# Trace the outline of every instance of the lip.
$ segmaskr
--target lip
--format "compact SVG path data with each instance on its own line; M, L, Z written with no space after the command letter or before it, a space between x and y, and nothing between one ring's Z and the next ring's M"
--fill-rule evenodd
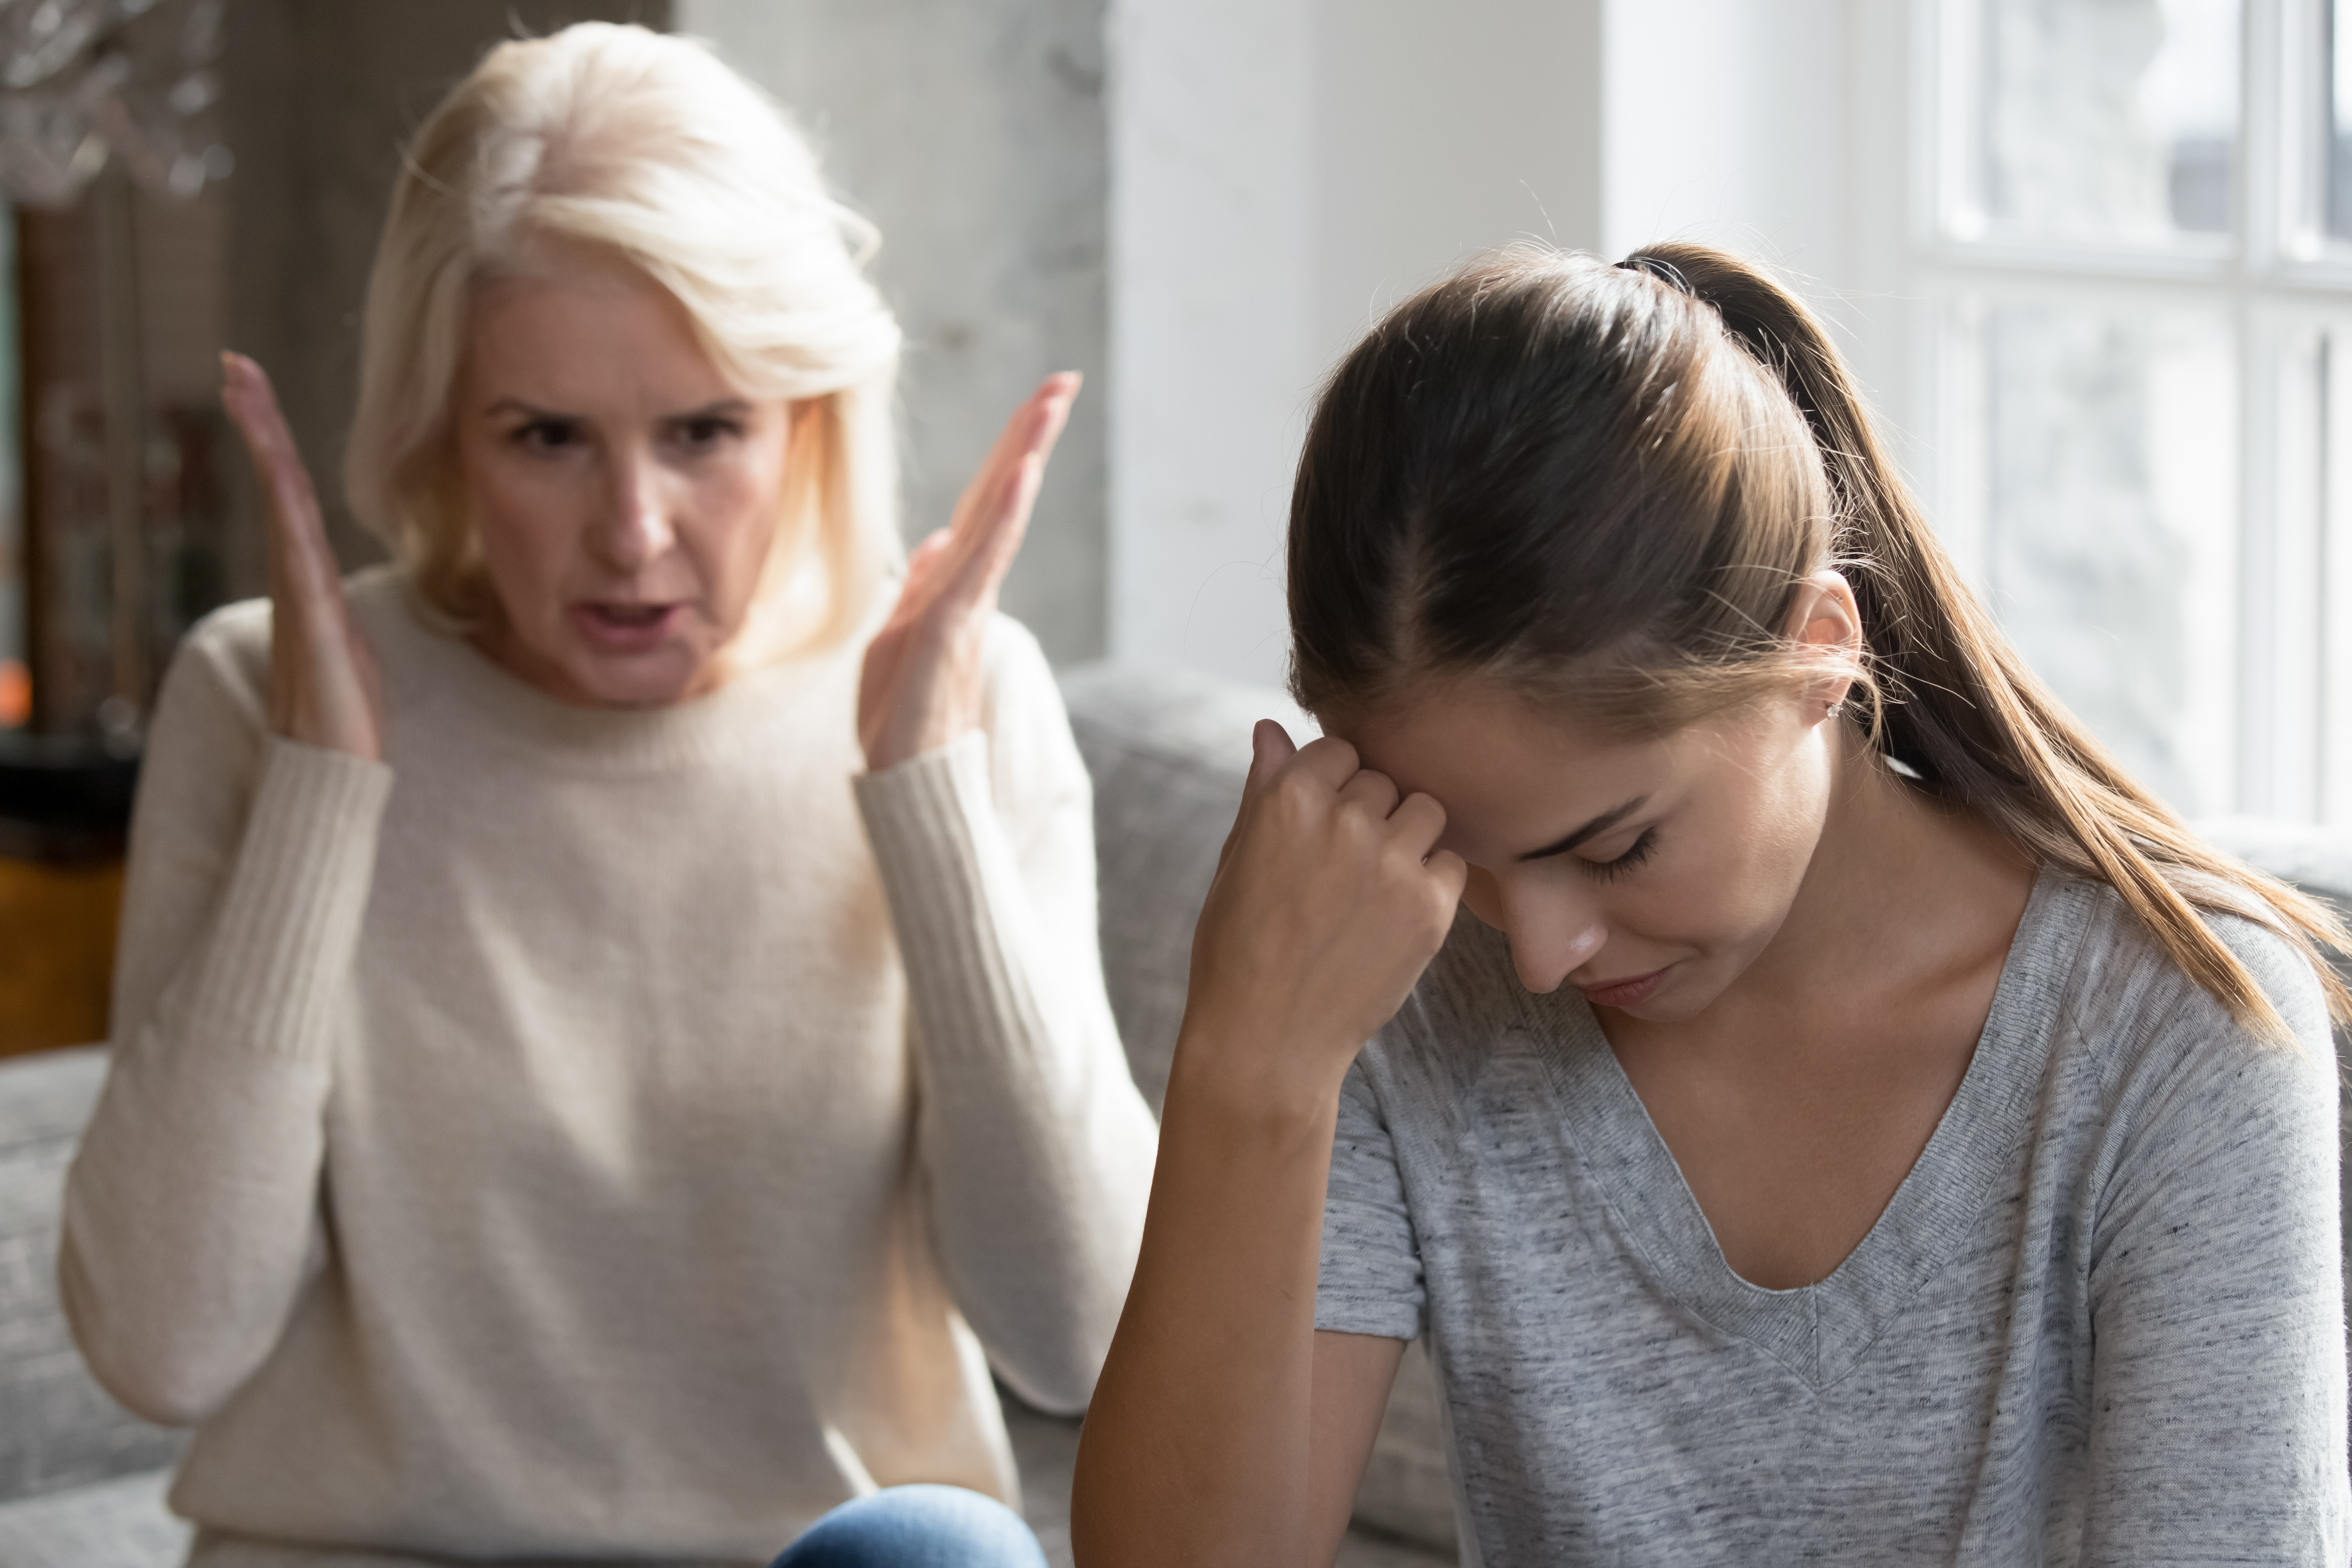
M671 639L686 607L682 603L650 605L623 601L582 601L570 605L569 618L584 641L598 651L620 655L640 654L651 651Z
M1578 987L1591 1005L1623 1008L1637 1005L1654 994L1674 965L1669 965L1645 974L1595 985Z

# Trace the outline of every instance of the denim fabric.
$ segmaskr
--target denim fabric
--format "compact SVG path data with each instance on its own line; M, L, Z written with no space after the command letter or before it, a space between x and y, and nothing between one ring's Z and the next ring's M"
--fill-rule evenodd
M1019 1516L997 1501L968 1489L940 1485L908 1485L887 1489L838 1507L821 1519L777 1558L771 1568L1047 1568L1038 1541Z

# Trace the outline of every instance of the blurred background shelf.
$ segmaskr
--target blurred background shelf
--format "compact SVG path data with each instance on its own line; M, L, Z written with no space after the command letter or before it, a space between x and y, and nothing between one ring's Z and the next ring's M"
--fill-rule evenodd
M138 763L86 741L0 733L0 1057L104 1038L110 967L122 879L121 857Z

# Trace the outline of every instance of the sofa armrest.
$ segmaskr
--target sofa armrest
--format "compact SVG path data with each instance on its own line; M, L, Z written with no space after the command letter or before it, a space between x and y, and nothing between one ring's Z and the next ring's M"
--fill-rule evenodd
M65 1172L105 1078L104 1049L85 1047L0 1060L0 1500L23 1498L167 1466L180 1450L180 1436L148 1425L121 1410L91 1379L69 1334L57 1297L56 1268Z

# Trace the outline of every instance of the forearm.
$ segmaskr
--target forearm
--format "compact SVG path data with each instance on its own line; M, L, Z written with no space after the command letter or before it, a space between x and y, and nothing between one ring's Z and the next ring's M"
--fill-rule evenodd
M1343 1084L1364 1041L1393 1016L1445 937L1462 889L1462 861L1435 847L1444 812L1424 795L1400 798L1390 781L1360 770L1352 749L1327 738L1294 753L1278 725L1260 724L1242 806L1195 931L1185 1026L1178 1043L1141 1263L1083 1440L1074 1507L1074 1542L1089 1568L1172 1563L1297 1564L1330 1562L1395 1358L1395 1340L1318 1357L1315 1324L1322 1233Z
M924 1045L921 1144L935 1237L960 1305L1007 1380L1028 1402L1074 1415L1087 1407L1134 1271L1160 1132L1118 1057L1117 1037L1099 1038L1083 1053L1055 1048L1078 1042L1046 1025L991 1039L985 1029L965 1036L949 1051ZM1086 1055L1111 1057L1108 1067L1086 1062Z
M67 1191L58 1266L60 1295L76 1340L97 1378L123 1405L157 1423L182 1426L202 1421L252 1374L283 1331L288 1314L315 1266L322 1240L318 1213L327 1064L247 1059L198 1065L158 1045L154 1070L114 1074L74 1163Z
M1196 1040L1180 1043L1164 1115L1160 1160L1136 1278L1084 1433L1073 1500L1073 1539L1078 1561L1091 1568L1207 1563L1295 1565L1328 1559L1327 1528L1310 1497L1314 1322L1318 1247L1338 1095L1247 1081Z
M1054 1408L1084 1407L1132 1271L1150 1178L1157 1130L1127 1070L1093 947L1090 846L1044 867L1019 862L990 797L985 738L978 736L860 781L860 799L908 972L921 1103L920 1144L936 1237L960 1304L1003 1370L1025 1396Z
M126 968L170 974L155 995L121 994L109 1082L69 1173L59 1267L61 1293L78 1340L100 1380L128 1405L160 1421L198 1421L247 1378L277 1339L321 1244L318 1208L333 1014L341 1005L372 874L375 828L390 782L381 766L283 743L272 750L227 873L198 900L171 879L190 848L154 822L135 856L126 930Z

